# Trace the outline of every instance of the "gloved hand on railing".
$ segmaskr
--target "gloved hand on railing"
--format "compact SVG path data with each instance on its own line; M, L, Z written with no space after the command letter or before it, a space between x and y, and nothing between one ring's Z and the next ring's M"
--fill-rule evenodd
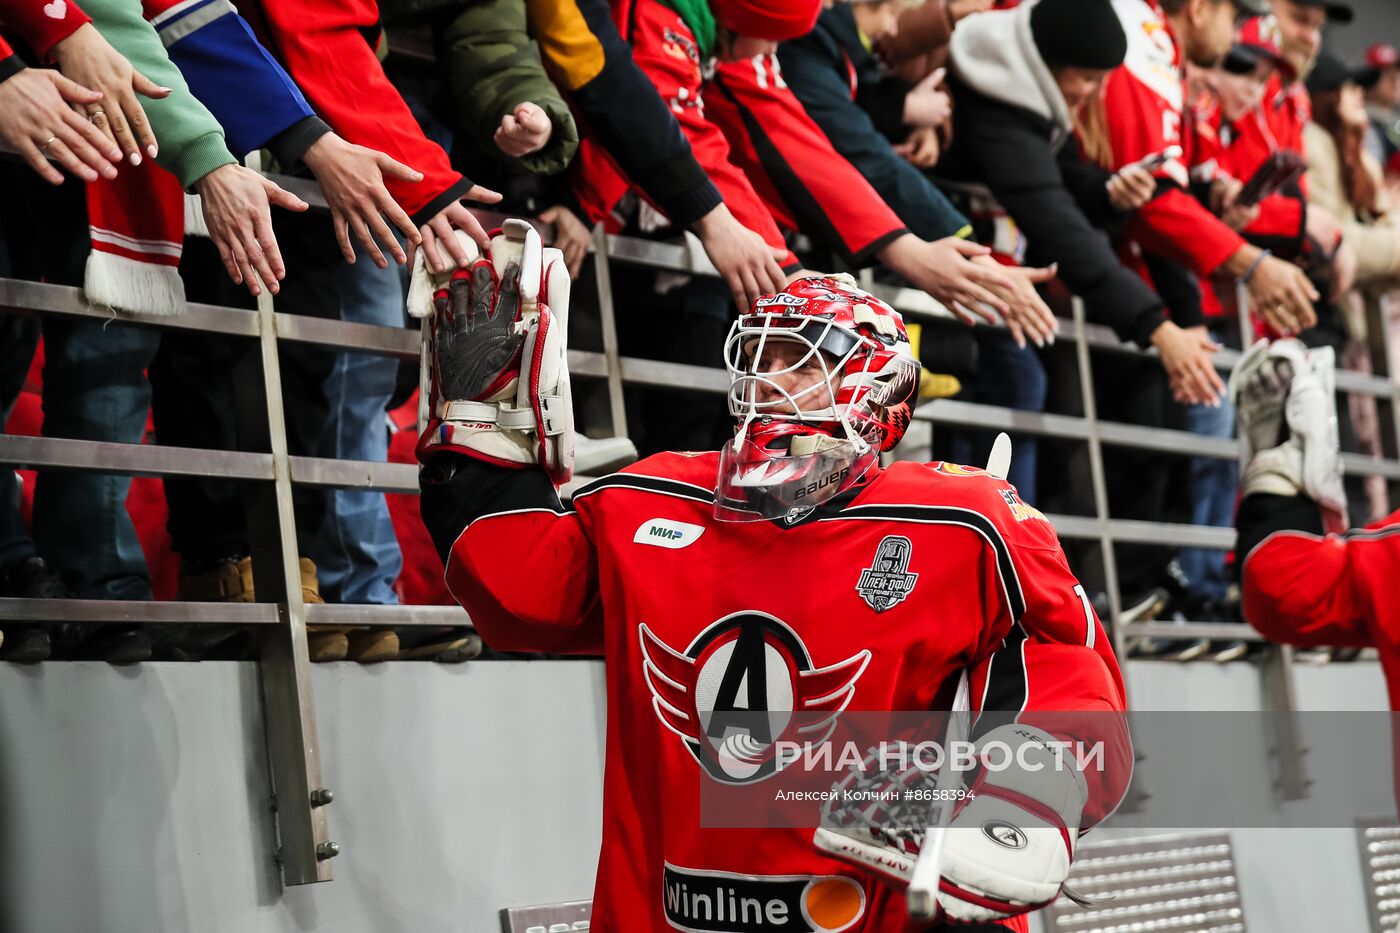
M416 450L423 463L438 453L453 452L508 468L542 467L557 487L569 480L573 463L573 414L567 364L567 312L570 283L560 250L542 247L538 233L526 222L512 219L491 239L489 248L467 268L446 274L429 274L421 262L414 271L408 298L409 313L424 320L420 413L423 430ZM458 246L465 252L476 252L470 242Z

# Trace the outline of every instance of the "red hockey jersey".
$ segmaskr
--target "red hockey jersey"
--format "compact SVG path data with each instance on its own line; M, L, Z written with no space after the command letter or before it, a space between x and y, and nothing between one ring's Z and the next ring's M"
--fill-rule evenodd
M608 721L602 843L591 928L606 933L649 931L896 931L908 929L903 894L812 848L812 829L724 829L699 826L696 804L706 781L757 782L771 775L733 772L696 728L719 710L801 711L839 694L847 711L926 710L967 669L974 709L1100 711L1119 731L1108 745L1107 767L1089 778L1097 812L1086 815L1086 826L1116 806L1131 767L1121 676L1108 639L1065 561L1052 527L1006 483L980 470L946 464L897 463L831 504L778 521L716 522L713 501L718 453L659 454L577 490L571 511L527 507L476 518L456 540L448 560L447 582L489 644L501 649L602 653L607 661ZM724 890L740 905L761 905L744 925L722 922ZM1027 920L1018 917L1007 928L1024 931Z

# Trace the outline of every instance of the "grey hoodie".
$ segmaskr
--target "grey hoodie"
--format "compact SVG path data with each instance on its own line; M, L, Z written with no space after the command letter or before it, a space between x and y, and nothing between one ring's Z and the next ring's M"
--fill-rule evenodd
M1052 73L1036 47L1030 27L1030 13L1035 3L1023 3L1012 10L983 12L966 17L954 32L950 45L951 64L955 74L973 90L1000 103L1028 110L1051 122L1056 127L1051 146L1057 150L1072 131L1071 115Z

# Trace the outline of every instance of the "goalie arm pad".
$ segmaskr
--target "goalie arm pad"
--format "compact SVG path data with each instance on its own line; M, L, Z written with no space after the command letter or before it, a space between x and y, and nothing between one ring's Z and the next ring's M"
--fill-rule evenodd
M448 589L468 613L484 640L494 649L596 655L602 653L602 631L595 548L578 513L565 511L549 479L541 471L505 469L465 456L439 451L422 470L420 503L423 519L445 564Z

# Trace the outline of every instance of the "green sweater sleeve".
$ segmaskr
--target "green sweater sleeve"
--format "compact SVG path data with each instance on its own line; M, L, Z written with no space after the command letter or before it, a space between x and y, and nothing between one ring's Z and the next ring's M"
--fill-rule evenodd
M171 88L173 92L163 100L140 98L158 143L157 163L177 177L183 187L188 189L214 169L236 162L225 143L222 128L209 111L194 97L179 71L170 60L160 37L143 17L141 4L135 0L84 0L83 8L99 31L110 44L130 61L134 68L159 85Z
M527 18L524 0L482 0L472 3L449 23L444 37L448 50L447 92L450 111L459 131L467 133L504 159L491 141L503 118L523 102L533 102L546 113L554 126L550 139L543 149L516 160L530 171L546 175L564 171L578 147L578 131L568 107L546 73L527 30Z

